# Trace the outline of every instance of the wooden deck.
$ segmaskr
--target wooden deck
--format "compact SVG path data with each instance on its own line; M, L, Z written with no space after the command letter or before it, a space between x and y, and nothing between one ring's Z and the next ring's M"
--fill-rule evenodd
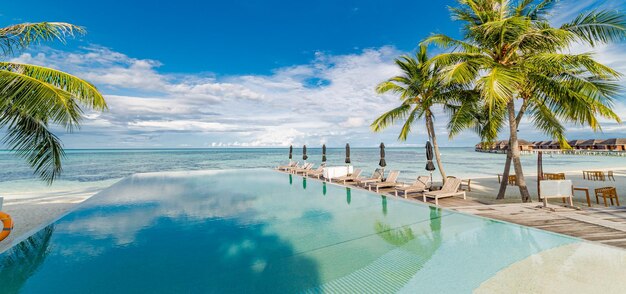
M580 210L557 206L549 206L553 209L540 208L538 203L528 203L526 204L510 204L455 207L452 209L462 212L505 221L584 239L626 249L626 207L596 208L584 208Z
M598 207L590 208L584 207L579 209L553 205L549 205L548 209L542 208L540 203L529 203L495 204L489 205L470 199L463 199L459 197L439 198L439 206L461 212L504 221L571 236L620 248L626 249L626 207ZM379 190L380 194L390 195L394 197L394 188ZM418 194L412 194L410 200L422 202L422 197ZM344 185L333 182L335 184L350 187L354 189L366 189L352 185ZM434 206L434 199L428 199L427 203Z

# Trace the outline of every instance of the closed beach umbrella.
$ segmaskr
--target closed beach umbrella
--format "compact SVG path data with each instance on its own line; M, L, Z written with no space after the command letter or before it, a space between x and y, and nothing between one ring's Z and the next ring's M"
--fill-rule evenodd
M431 144L428 140L425 147L426 151L426 153L427 163L425 169L430 172L431 178L431 186L432 184L432 171L436 170L435 169L435 167L432 161L434 156L433 151L433 149Z
M302 157L305 162L308 158L307 154L305 153L307 152L306 145L304 145L303 148L303 153Z
M346 154L345 161L346 164L350 164L351 163L350 154L350 148L349 144L346 144L345 150Z
M381 142L380 147L380 157L379 166L384 168L386 166L385 153L385 147L384 143Z
M325 144L323 144L322 149L322 162L326 162L327 158L326 157L326 148Z
M384 167L386 166L385 153L385 147L384 143L381 142L380 146L380 158L379 165L382 169L383 179L384 177Z
M293 147L294 146L290 145L289 150L289 157L290 163L293 157Z

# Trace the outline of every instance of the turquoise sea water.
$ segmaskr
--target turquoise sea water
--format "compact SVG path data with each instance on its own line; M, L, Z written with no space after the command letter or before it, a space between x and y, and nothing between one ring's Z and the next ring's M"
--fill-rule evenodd
M417 293L469 293L500 270L535 253L581 241L546 232L443 210L418 203L383 197L375 194L263 169L157 173L136 175L125 179L86 201L75 210L0 256L0 282L2 293L325 293Z
M273 167L287 162L287 148L273 148L269 149L202 149L136 150L68 150L61 179L51 188L95 183L113 179L118 179L136 173L166 171L249 168L262 168ZM501 171L506 156L499 154L474 153L473 148L442 148L441 153L447 174L465 178L493 176ZM0 151L0 193L10 193L14 191L28 191L39 185L44 192L46 187L38 182L25 162L6 151ZM626 157L581 156L575 155L555 155L551 157L547 155L544 158L544 171L555 172L599 168L626 167ZM426 175L424 168L426 162L423 148L387 148L386 156L387 170L397 169L401 171L401 179L405 180L414 179L418 174ZM353 166L363 168L365 174L371 173L378 163L379 153L378 148L352 148L351 157ZM344 155L343 148L328 148L328 165L344 165ZM522 157L526 173L531 174L536 172L536 155L526 155ZM321 160L321 148L308 148L309 161L318 164ZM294 160L302 161L300 148L294 148ZM435 172L433 177L438 178L439 174Z

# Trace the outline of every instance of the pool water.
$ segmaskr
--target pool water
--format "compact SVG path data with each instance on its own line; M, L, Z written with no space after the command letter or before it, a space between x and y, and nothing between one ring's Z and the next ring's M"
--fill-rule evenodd
M529 228L462 214L433 207L264 169L180 172L140 174L128 177L91 198L76 209L0 256L0 292L5 293L319 293L327 292L380 293L404 292L461 293L470 292L505 268L534 254L581 241L576 239Z

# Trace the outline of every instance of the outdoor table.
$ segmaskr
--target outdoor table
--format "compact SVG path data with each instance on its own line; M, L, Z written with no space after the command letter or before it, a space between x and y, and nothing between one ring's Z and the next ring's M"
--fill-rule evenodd
M343 166L325 167L323 170L323 174L324 178L328 181L331 181L331 179L349 175L353 172L353 167L354 166L351 165L347 166Z

